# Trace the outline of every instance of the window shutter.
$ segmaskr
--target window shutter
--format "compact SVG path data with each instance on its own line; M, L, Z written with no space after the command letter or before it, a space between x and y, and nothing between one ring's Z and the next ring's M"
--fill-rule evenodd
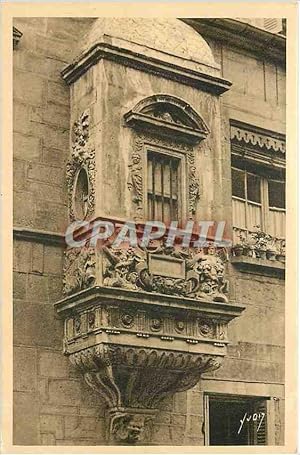
M254 428L253 427L254 437L254 445L266 445L267 443L267 410L266 401L258 401L258 402L254 404L253 415L257 413L258 417L257 420L253 422ZM264 417L262 421L262 418L262 413L264 413Z

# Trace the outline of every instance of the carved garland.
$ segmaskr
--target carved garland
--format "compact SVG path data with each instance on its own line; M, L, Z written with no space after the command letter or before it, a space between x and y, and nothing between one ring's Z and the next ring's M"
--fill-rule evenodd
M176 151L183 152L187 155L188 171L188 208L189 218L192 219L196 211L196 205L200 195L200 189L199 180L196 175L195 158L195 150L193 146L189 144L183 143L170 139L161 138L150 134L139 134L135 136L134 143L129 166L129 172L128 187L131 192L132 190L132 200L135 205L135 214L134 219L137 221L143 220L145 212L144 178L144 165L145 161L143 155L144 147L146 143L170 149Z
M84 169L87 173L88 181L89 185L86 203L85 217L91 216L94 212L95 204L95 176L96 172L95 163L95 150L90 147L88 143L89 141L89 112L85 111L81 115L78 121L74 122L73 129L72 148L71 157L67 164L66 174L68 190L68 199L69 215L72 222L76 217L74 206L74 194L76 177L81 169Z

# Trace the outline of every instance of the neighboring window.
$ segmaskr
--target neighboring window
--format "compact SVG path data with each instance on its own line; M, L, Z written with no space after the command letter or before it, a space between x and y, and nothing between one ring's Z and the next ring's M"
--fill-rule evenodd
M152 151L148 151L147 162L148 174L147 183L148 220L155 220L169 222L172 220L178 220L180 216L181 188L181 159L176 157L161 153Z
M267 411L266 400L262 398L227 396L223 396L205 396L206 402L206 420L207 418L206 432L208 433L206 441L207 445L267 445Z
M233 227L252 232L257 224L266 232L277 238L285 238L285 182L262 176L248 171L233 167L232 171Z

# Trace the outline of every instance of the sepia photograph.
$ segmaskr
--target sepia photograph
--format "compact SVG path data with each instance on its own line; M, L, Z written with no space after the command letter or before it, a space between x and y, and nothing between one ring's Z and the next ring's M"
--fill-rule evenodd
M9 25L12 57L12 145L13 169L12 271L13 303L7 302L11 328L13 374L12 447L39 453L51 446L87 447L98 451L149 446L154 452L164 447L205 451L208 446L221 453L225 446L237 446L241 454L247 445L262 454L264 445L280 452L288 444L286 414L293 415L296 390L287 389L287 354L295 367L296 340L287 348L286 339L294 333L296 298L286 298L286 235L287 187L291 198L297 198L285 166L295 151L291 150L285 121L293 114L287 109L286 84L287 39L290 24L285 6L243 11L241 4L234 15L225 13L203 14L189 3L188 13L155 14L155 2L143 11L142 4L133 15L122 6L107 14L81 6L82 14L71 2L65 12L44 10L42 2L34 4L35 12L13 9ZM286 324L286 303L290 309L290 329ZM294 242L292 226L287 241Z

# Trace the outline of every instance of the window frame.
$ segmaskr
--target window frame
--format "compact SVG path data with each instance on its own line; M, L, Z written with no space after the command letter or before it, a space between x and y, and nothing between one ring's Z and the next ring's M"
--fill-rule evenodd
M232 200L238 200L245 203L245 227L236 226L234 222L234 215L232 212L232 223L233 229L237 229L245 232L248 234L254 231L249 228L249 203L253 205L261 207L261 229L267 233L271 232L271 223L269 213L273 209L273 211L281 212L286 213L286 209L271 207L269 205L269 193L268 189L269 181L274 181L281 182L285 184L286 182L285 180L281 180L277 178L267 177L260 172L256 173L245 168L239 167L235 164L231 164L231 170L236 170L244 173L244 179L245 199L239 197L232 194ZM248 200L247 174L254 175L260 178L261 204ZM284 239L286 236L275 237L279 239Z
M266 415L266 425L265 429L266 433L265 437L266 439L266 443L262 445L269 446L275 444L275 435L274 431L275 421L275 412L274 399L269 396L241 395L232 393L224 394L225 393L204 392L203 396L204 422L203 426L204 428L204 445L213 447L210 444L210 400L221 400L230 402L235 401L239 402L246 401L254 405L255 401L258 402L260 401L265 403ZM249 444L242 446L254 446L256 441L254 437L254 444Z
M187 182L188 168L187 163L186 154L160 145L159 146L149 143L145 142L144 147L144 193L145 197L144 204L145 209L144 214L148 220L149 207L148 206L148 154L151 153L159 155L165 155L166 157L173 158L179 160L178 171L178 175L180 175L179 181L178 196L178 220L169 220L174 221L182 222L187 216L187 197L185 196L187 193Z

